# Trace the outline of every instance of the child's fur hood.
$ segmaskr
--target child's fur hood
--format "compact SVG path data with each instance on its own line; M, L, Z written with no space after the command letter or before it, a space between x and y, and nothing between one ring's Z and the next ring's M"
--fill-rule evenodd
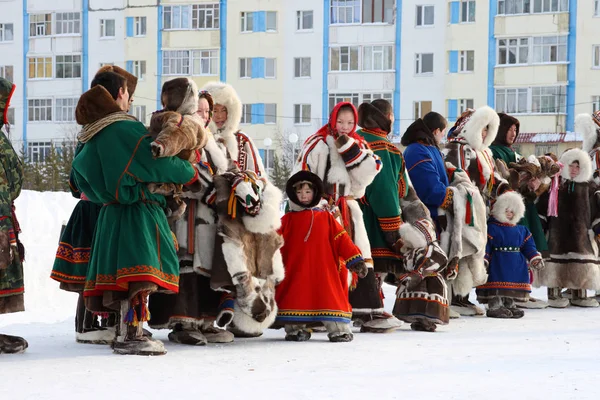
M525 213L525 207L523 198L519 193L512 191L508 191L497 197L492 207L491 214L498 222L515 225L522 219ZM507 209L514 212L514 216L512 220L508 220L505 213Z

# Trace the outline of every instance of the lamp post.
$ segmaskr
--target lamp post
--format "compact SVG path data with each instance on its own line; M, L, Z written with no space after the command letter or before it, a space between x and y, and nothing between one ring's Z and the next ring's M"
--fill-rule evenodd
M268 175L269 165L269 148L271 147L272 143L272 139L268 137L263 140L263 144L265 148L265 169Z

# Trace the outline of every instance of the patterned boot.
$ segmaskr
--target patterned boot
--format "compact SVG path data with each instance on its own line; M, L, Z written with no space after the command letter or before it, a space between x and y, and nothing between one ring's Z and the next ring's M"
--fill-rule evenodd
M115 354L128 355L163 355L167 353L163 343L161 341L149 338L144 336L142 324L145 319L144 313L148 309L144 309L147 303L147 295L143 294L137 294L138 299L133 299L131 304L129 301L121 301L119 321L117 328L117 337L112 347ZM142 315L140 319L136 318L138 315Z

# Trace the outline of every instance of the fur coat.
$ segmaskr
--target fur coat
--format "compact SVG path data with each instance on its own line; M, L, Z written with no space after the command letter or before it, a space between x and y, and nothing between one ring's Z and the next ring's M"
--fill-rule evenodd
M575 131L582 134L583 138L583 145L582 147L583 151L587 152L591 158L592 162L593 176L593 182L598 186L600 186L600 112L597 111L594 115L585 114L581 114L576 117L575 124Z
M596 197L593 192L592 175L592 163L587 153L578 149L572 149L567 151L561 156L560 161L564 166L560 174L560 183L557 199L557 216L548 216L548 205L551 199L549 193L544 194L538 203L538 211L543 219L547 222L550 257L544 269L538 273L539 285L552 288L589 289L600 289L600 269L598 257L598 246L592 229L594 220L598 217L598 207ZM569 174L569 165L576 161L580 162L580 174L572 180Z

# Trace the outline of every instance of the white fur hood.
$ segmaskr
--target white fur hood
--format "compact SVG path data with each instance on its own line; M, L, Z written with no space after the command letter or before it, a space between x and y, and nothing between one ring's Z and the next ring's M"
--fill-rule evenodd
M500 121L499 117L495 110L488 106L484 106L477 109L470 117L463 128L461 132L457 133L457 136L464 138L473 149L479 151L483 150L493 143L497 135ZM488 132L484 141L481 134L481 132L486 126L488 126Z
M218 129L214 122L214 117L208 126L215 136L216 139L222 138L226 140L239 130L239 126L242 114L242 103L235 89L229 84L221 82L210 82L201 89L210 93L216 106L218 104L226 107L227 111L227 120L222 129Z
M518 193L513 191L508 191L497 197L497 198L493 205L491 212L492 216L498 221L502 223L507 223L515 226L523 217L525 213L525 207L522 196ZM507 209L515 212L512 221L507 219L505 213Z
M592 151L595 145L599 140L598 136L600 135L600 128L594 121L590 114L578 114L575 120L575 132L580 133L583 137L583 143L582 147L584 152L588 153Z
M567 180L571 180L579 183L588 181L592 179L592 167L591 160L587 152L580 149L570 149L563 153L559 160L564 166L561 172L561 178ZM569 175L569 165L575 161L579 161L580 173L575 179L571 179Z

